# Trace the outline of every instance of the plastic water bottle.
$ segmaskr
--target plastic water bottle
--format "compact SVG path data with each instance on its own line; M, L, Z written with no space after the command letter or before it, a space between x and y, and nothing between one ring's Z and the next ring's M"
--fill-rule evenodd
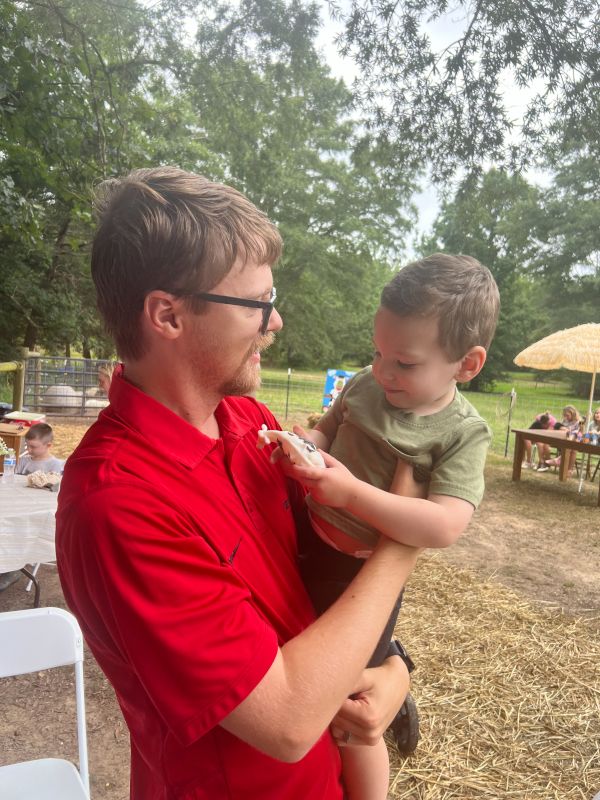
M15 467L16 463L16 458L14 450L10 449L8 454L4 458L4 482L10 482L14 480Z

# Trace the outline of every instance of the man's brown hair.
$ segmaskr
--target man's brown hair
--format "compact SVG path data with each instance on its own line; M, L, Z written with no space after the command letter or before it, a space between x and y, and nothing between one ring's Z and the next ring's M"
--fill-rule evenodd
M438 318L440 345L451 361L459 360L474 346L478 345L488 349L493 338L498 318L500 301L498 287L489 269L470 256L437 253L403 267L384 288L381 297L381 305L401 317L413 316Z
M232 187L212 182L204 177L172 167L134 170L123 179L112 179L101 184L97 192L96 205L99 222L92 249L91 270L96 289L98 306L109 333L114 337L119 355L136 360L144 354L145 346L140 334L139 319L146 295L152 290L159 289L179 295L208 291L218 284L232 267L238 256L274 265L281 253L282 243L277 229L248 199ZM207 304L189 297L190 307L199 314Z
M24 437L26 441L34 440L38 440L46 444L52 443L54 436L52 427L46 423L37 423L29 428Z

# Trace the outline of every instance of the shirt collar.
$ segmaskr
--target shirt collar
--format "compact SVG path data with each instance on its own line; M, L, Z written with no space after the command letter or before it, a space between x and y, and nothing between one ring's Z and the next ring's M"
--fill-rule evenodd
M191 469L195 468L217 445L218 441L207 436L162 404L125 379L123 366L119 365L115 370L109 391L110 407L107 411L116 415L148 442L148 446ZM222 438L239 440L249 431L257 426L255 421L241 412L238 406L239 398L224 398L214 412L217 420Z

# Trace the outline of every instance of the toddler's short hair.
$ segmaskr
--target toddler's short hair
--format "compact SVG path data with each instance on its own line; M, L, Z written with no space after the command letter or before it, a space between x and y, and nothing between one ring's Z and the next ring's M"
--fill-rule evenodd
M461 359L472 346L483 346L487 350L491 344L498 318L500 301L498 287L489 269L470 256L436 253L403 267L384 288L381 297L381 305L401 317L416 316L437 318L439 323L439 338L440 346L452 361Z
M48 423L38 423L31 426L25 435L25 440L39 440L45 444L49 444L53 442L53 429Z

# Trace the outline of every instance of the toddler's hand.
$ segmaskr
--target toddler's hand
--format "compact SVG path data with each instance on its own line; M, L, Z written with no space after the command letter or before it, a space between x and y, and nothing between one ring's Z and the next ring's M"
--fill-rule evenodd
M312 497L321 504L333 507L345 507L350 500L352 493L352 487L357 480L343 464L324 451L319 451L323 457L326 467L325 469L314 467L306 467L286 465L284 469L286 474L303 484L309 490Z

